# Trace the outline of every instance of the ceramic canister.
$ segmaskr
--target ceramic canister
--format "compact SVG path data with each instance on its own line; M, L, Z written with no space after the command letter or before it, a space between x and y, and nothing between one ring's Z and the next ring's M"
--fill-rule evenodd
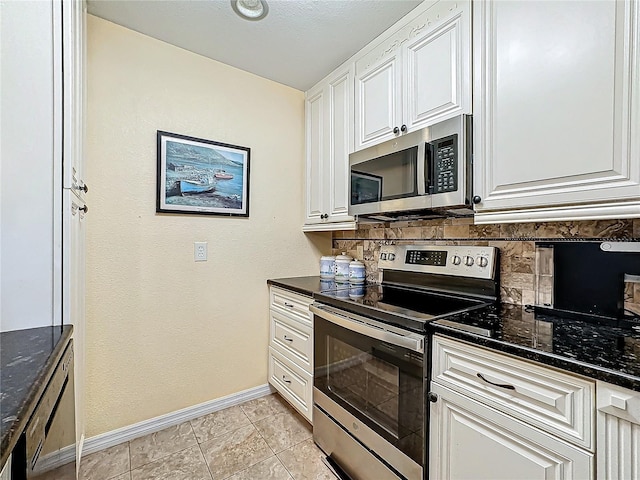
M352 298L360 298L364 297L365 292L365 288L364 284L350 284L349 293L349 297Z
M352 260L349 265L349 283L364 283L366 275L365 274L365 265L361 262L357 260Z
M345 283L349 281L349 265L353 258L347 255L343 251L343 254L336 256L335 265L336 266L335 273L335 281L339 283Z
M326 279L333 279L335 275L335 266L336 256L322 256L320 260L320 277Z

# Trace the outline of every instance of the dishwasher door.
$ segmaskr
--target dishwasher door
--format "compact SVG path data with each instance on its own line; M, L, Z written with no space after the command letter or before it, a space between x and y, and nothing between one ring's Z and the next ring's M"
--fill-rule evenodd
M62 356L25 430L26 456L26 475L28 479L33 479L47 471L74 460L75 456L75 413L74 390L74 361L73 344L71 340Z

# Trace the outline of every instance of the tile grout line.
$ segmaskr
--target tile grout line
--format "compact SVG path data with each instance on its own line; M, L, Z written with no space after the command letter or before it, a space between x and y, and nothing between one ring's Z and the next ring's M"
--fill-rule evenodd
M177 453L181 452L193 447L194 445L189 446L173 452L167 454L150 461L137 466L137 467L133 468L131 450L131 441L127 441L129 453L130 465L130 472L132 472L152 463L154 463L160 460L165 459L170 456ZM199 443L196 436L192 425L190 420L187 420L191 429L191 433L192 433L196 443L199 447ZM153 433L148 435L153 435L158 432ZM173 428L172 426L168 428ZM143 438L142 436L138 438Z

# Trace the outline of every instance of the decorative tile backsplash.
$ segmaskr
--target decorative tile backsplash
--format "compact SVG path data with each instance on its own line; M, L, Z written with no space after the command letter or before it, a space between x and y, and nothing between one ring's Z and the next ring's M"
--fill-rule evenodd
M380 281L377 262L380 246L385 244L406 243L441 245L461 245L494 246L500 248L501 301L508 303L523 305L536 303L536 281L541 282L542 288L545 280L539 275L536 280L536 257L535 242L542 240L557 240L565 239L569 241L584 240L640 240L640 219L507 224L474 225L472 218L460 218L388 223L361 223L357 231L338 231L333 233L333 254L344 252L364 262L367 270L367 281ZM633 302L640 302L638 283L634 290Z

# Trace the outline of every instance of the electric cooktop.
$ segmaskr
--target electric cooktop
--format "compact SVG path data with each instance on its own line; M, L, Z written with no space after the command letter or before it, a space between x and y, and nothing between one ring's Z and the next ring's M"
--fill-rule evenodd
M314 293L314 299L319 303L418 332L425 332L427 322L447 316L485 306L495 301L497 297L496 267L498 251L492 247L395 245L381 247L378 264L383 273L381 284L361 284L337 285L336 289Z

